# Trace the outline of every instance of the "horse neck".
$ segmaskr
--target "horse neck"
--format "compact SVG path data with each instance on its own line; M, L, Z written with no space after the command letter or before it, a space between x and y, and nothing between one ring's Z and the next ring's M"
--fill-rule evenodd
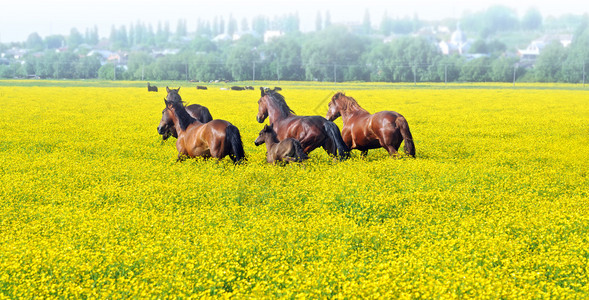
M344 122L348 120L352 117L354 116L369 115L370 113L361 107L357 104L353 103L348 103L347 107L346 108L341 110L341 115Z
M192 124L196 123L200 124L200 122L196 119L189 115L185 108L183 106L179 105L175 107L175 108L172 112L171 116L174 123L175 128L178 133L186 131L187 127Z
M271 151L269 150L272 149L275 144L279 143L279 141L276 135L276 134L267 133L265 137L265 142L267 149L267 151Z
M273 124L277 122L285 119L291 116L292 116L292 114L289 110L285 116L279 106L272 101L267 101L268 110L268 114L270 122L270 124Z

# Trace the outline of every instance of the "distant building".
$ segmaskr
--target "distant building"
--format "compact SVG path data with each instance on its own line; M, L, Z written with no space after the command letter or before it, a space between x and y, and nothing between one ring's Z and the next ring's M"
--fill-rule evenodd
M466 54L470 47L470 43L467 38L465 33L460 29L460 24L457 24L457 29L453 32L449 41L442 41L438 43L439 48L444 55L447 55L456 53L462 55Z
M264 34L264 42L266 43L272 39L284 35L284 33L280 31L272 30L268 31L267 30Z
M546 35L542 37L533 41L524 49L518 49L518 54L522 60L535 60L540 54L545 47L549 44L554 41L560 42L563 47L567 47L571 44L572 40L572 35Z

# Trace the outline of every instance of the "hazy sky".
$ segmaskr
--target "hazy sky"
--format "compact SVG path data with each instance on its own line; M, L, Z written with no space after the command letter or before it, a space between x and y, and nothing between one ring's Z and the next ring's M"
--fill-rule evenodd
M589 12L589 6L578 0L545 1L541 0L450 0L446 1L424 0L406 0L402 1L380 0L347 1L343 0L297 0L281 1L251 0L247 1L225 0L190 1L186 0L9 0L1 4L0 19L0 42L24 41L30 33L37 32L43 37L52 34L69 34L71 28L76 27L81 33L97 24L100 36L109 36L111 25L118 27L140 21L153 24L155 29L158 22L169 21L171 30L175 30L178 19L186 19L189 32L196 30L196 19L212 20L214 16L223 16L226 22L231 14L240 23L245 17L249 20L258 15L274 16L297 12L301 20L301 29L305 31L313 30L317 13L329 10L333 22L340 22L348 20L352 22L361 22L366 10L369 11L373 25L377 26L385 12L392 17L401 17L417 15L424 20L438 20L450 17L458 18L468 11L481 11L494 4L499 4L514 8L521 17L531 6L539 9L543 16L557 16L567 13L581 14Z

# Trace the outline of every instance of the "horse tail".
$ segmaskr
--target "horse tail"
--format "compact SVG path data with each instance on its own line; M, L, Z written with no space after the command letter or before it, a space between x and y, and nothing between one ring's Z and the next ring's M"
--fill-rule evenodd
M415 147L412 136L411 132L410 132L408 123L404 117L399 117L396 121L397 125L404 140L404 149L405 153L413 157L415 157Z
M350 158L350 151L349 147L345 144L343 140L339 129L337 125L330 121L326 121L323 125L328 137L334 144L337 151L337 154L342 160Z
M301 144L298 140L294 140L294 145L296 158L298 162L304 161L305 160L309 158L307 154L304 151Z
M237 127L233 125L229 125L226 129L226 143L229 143L231 148L230 153L230 157L235 164L239 163L243 160L245 160L245 153L244 151L240 133Z

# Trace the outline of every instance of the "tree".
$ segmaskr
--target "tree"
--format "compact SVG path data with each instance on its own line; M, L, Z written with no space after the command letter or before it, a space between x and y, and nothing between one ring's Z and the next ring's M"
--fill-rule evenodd
M33 50L42 50L44 47L43 41L39 34L35 32L29 35L25 43L27 48Z
M341 70L341 65L357 64L369 43L366 37L357 36L352 34L344 27L335 25L315 33L303 45L301 52L302 61L305 66L305 78L308 80L326 80L331 81L335 79L339 81L343 81L346 72Z
M529 8L523 17L521 23L522 29L529 30L537 30L541 28L542 26L542 20L543 22L542 16L539 10L535 8Z
M562 62L566 60L567 56L566 50L559 41L555 41L545 47L539 56L534 67L534 76L536 81L543 82L557 82L562 80Z
M249 30L249 23L247 19L245 18L243 18L241 24L241 31L244 32L250 31Z
M568 54L562 68L562 79L567 82L576 83L583 81L583 66L585 66L585 73L589 73L589 16L585 16L583 21L575 31L572 42L568 50Z
M490 79L494 82L512 82L514 79L514 67L516 73L515 75L516 79L521 77L525 72L525 68L517 67L516 65L518 58L502 57L495 60L491 63Z
M323 22L321 12L318 11L316 16L315 25L315 31L321 31L323 28Z
M253 69L253 64L258 61L259 55L256 50L251 48L246 45L240 44L236 44L230 51L227 57L226 63L225 67L230 74L232 80L242 81L252 79Z
M98 78L98 70L100 69L101 65L99 57L95 56L86 56L79 59L75 65L75 70L74 77L77 78L85 79Z
M84 43L84 39L80 32L75 28L72 28L70 31L70 35L68 36L67 43L69 48L73 50L73 49L77 48L80 44Z
M460 80L464 81L479 82L487 82L491 80L489 74L489 70L491 59L487 57L481 57L467 62L462 66Z
M264 16L257 16L253 18L252 25L252 29L257 33L262 36L266 31L268 27L268 21L266 17Z
M260 70L261 78L265 80L274 80L278 79L285 80L304 80L304 68L302 67L301 48L300 40L303 38L301 34L291 34L273 39L270 43L263 44L260 49L263 54L264 52L265 57L261 64Z
M178 38L187 36L187 24L185 19L179 19L177 25L175 36Z
M377 45L367 56L367 60L376 65L372 72L370 77L377 81L404 82L410 82L416 80L434 80L438 78L437 71L433 69L433 65L439 58L441 54L437 46L425 38L421 37L417 38L409 37L405 37L394 40L390 43Z
M370 19L370 15L368 9L366 9L365 12L362 25L362 34L370 34L372 30L371 22Z
M231 14L229 17L227 29L227 32L229 36L233 36L238 30L237 25L237 21Z
M48 49L57 49L61 47L65 44L65 38L61 35L50 35L45 38L45 43Z
M330 26L331 26L332 22L331 21L331 16L329 11L327 11L325 12L324 27L322 28L326 28Z

